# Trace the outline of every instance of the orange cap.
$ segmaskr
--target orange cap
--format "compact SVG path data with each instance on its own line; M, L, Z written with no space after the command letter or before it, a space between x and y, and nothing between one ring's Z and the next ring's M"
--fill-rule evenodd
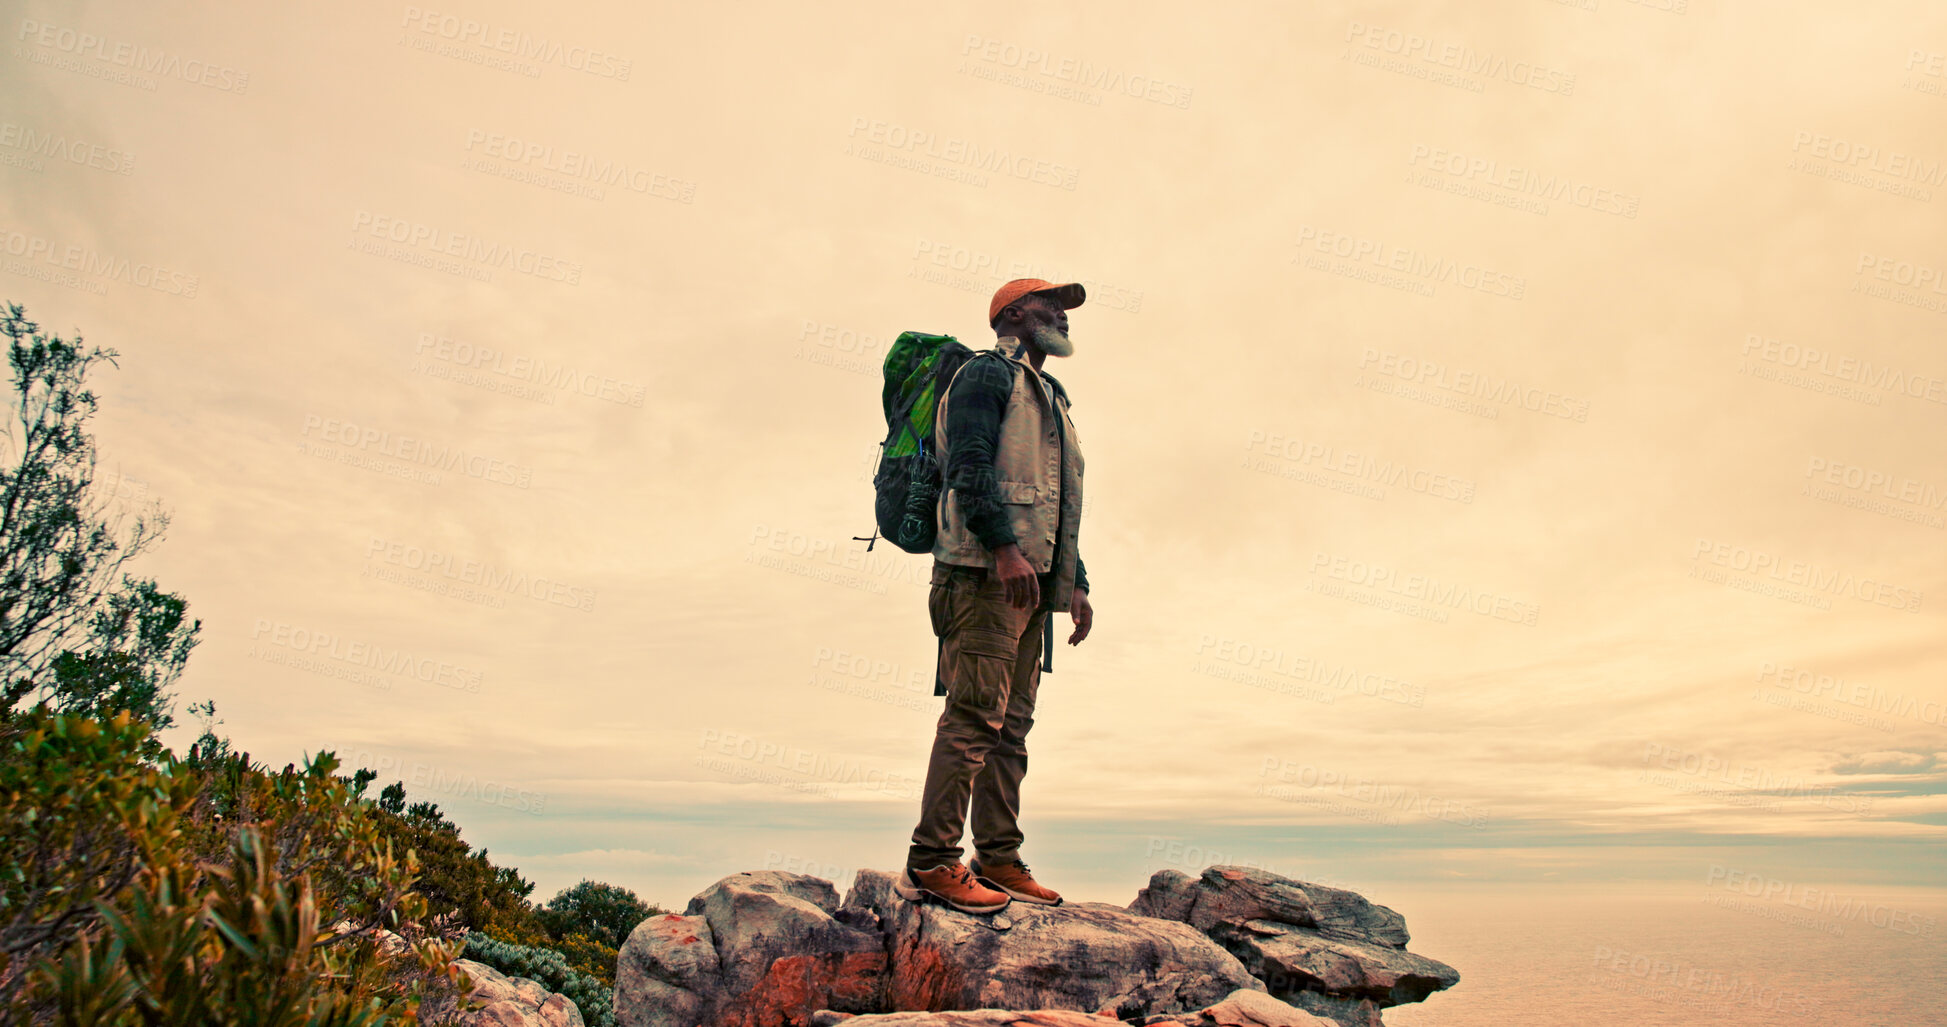
M1027 278L1009 281L997 290L990 304L989 322L991 323L1006 306L1029 294L1046 294L1057 301L1066 310L1082 305L1085 299L1085 291L1082 285L1077 283L1055 284L1039 279Z

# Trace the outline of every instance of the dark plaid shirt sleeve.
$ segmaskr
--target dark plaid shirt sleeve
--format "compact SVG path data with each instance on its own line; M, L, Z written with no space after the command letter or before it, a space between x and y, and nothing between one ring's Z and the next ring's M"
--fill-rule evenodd
M972 359L954 379L948 395L946 433L952 444L943 473L945 487L958 493L958 503L969 529L990 552L1016 540L999 499L994 464L1000 424L1012 387L1012 369L991 358Z

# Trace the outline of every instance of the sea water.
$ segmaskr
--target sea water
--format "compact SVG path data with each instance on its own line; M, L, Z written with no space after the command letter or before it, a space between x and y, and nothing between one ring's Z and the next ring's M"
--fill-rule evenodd
M1408 921L1411 951L1448 963L1463 974L1456 988L1383 1012L1388 1027L1517 1027L1521 1025L1657 1027L1779 1027L1923 1027L1947 1024L1947 893L1931 890L1862 889L1828 894L1804 891L1752 896L1730 888L1661 889L1636 894L1566 893L1543 888L1387 896Z

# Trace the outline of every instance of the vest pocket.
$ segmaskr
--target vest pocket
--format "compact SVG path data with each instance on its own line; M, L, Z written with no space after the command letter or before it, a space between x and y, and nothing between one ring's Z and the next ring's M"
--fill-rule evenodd
M1002 480L997 482L997 491L1001 504L1034 504L1038 497L1038 489L1036 484L1032 482Z

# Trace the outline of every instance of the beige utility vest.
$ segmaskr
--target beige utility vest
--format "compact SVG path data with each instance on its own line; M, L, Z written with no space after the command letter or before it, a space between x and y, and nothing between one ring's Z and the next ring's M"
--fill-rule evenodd
M1075 584L1084 461L1065 399L1024 359L1019 338L1002 337L994 347L1015 366L1012 390L999 428L995 456L997 494L1024 558L1037 573L1057 571L1045 599L1056 612L1067 610ZM996 558L967 527L955 490L945 489L939 501L934 559L949 564L994 567ZM950 455L952 442L947 433L947 401L951 393L951 382L939 401L935 419L938 453ZM1054 566L1058 529L1060 533L1060 566Z

